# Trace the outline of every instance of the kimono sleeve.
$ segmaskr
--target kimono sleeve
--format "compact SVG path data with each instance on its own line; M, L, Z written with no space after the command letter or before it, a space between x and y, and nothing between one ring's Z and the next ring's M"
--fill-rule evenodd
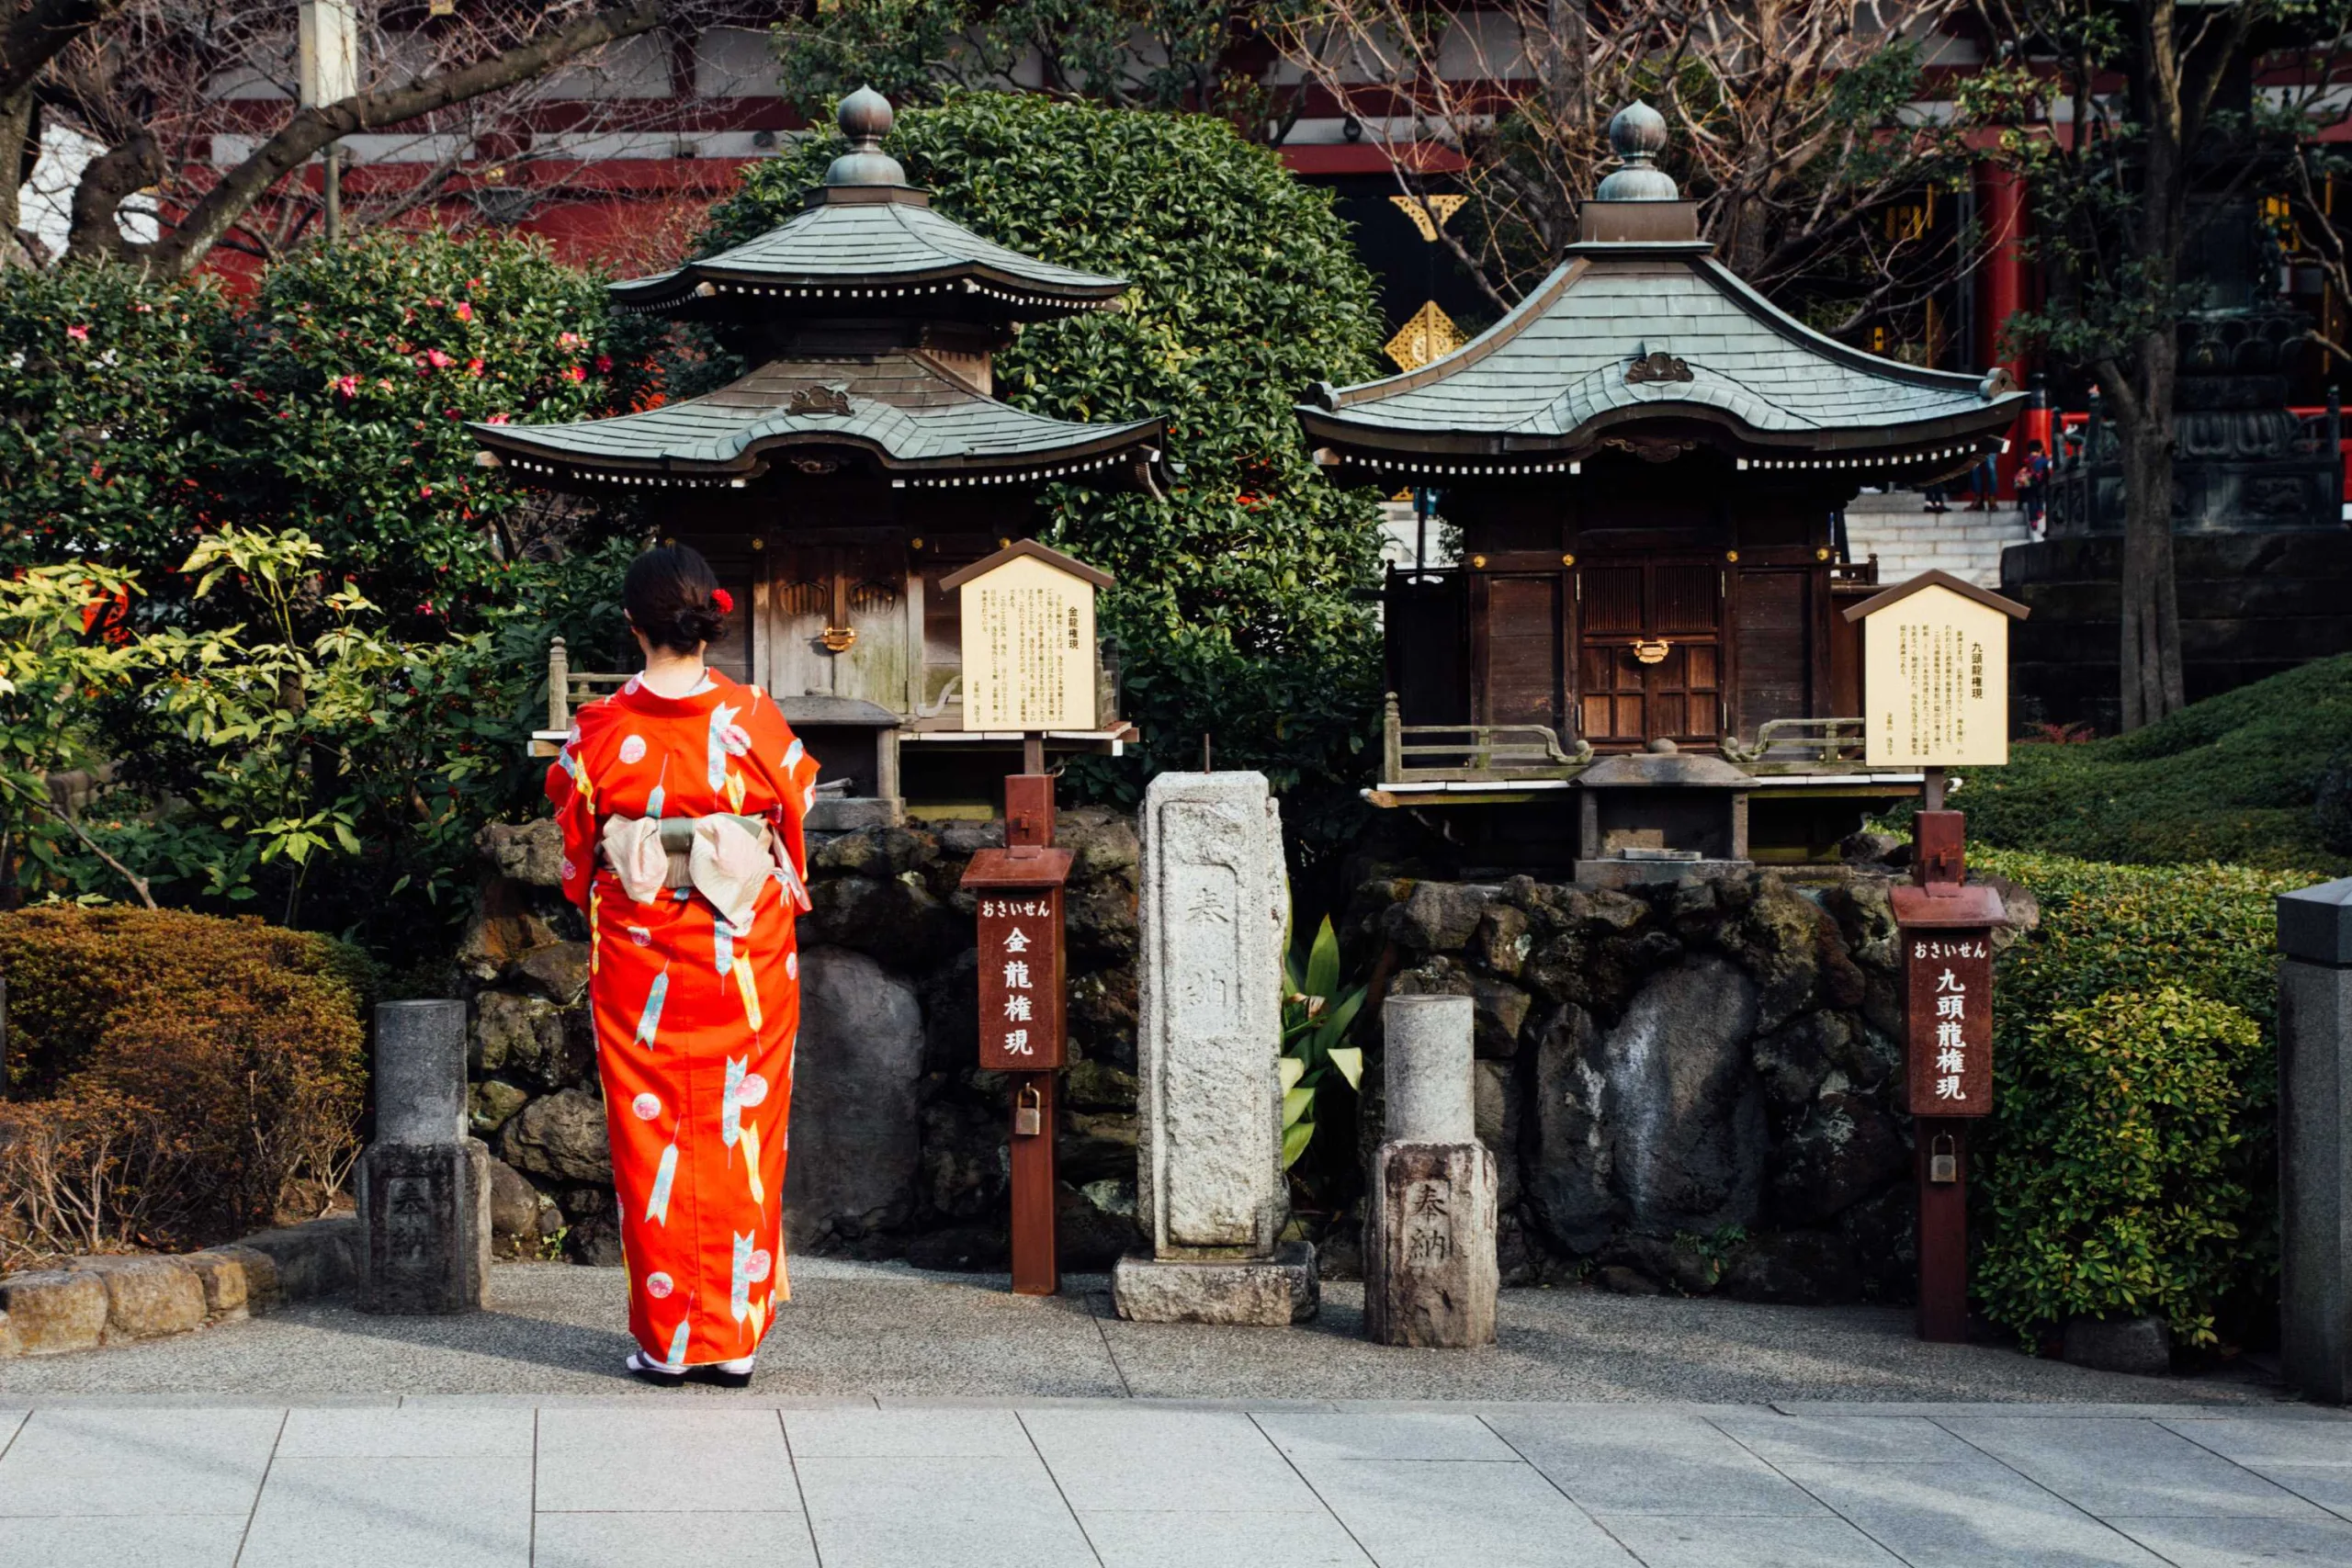
M580 733L576 728L548 772L545 787L562 836L561 886L566 897L583 908L587 906L594 869L596 829L593 784L581 753Z

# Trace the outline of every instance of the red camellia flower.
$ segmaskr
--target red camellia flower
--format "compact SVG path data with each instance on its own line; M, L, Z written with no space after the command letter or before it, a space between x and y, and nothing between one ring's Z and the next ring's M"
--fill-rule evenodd
M334 383L334 389L340 395L345 398L356 398L359 388L359 382L356 375L347 374L337 378Z
M594 362L596 369L601 373L606 373L611 370L613 363L609 355L599 355Z
M731 614L734 607L734 602L731 594L724 588L714 591L712 597L712 603L722 615Z
M89 331L86 325L76 324L66 328L66 335L72 340L86 342L89 336Z
M470 321L473 318L473 309L470 303L461 301L455 308L455 315L461 321Z
M569 367L565 373L568 378L575 382L584 381L586 373L582 367L575 365Z

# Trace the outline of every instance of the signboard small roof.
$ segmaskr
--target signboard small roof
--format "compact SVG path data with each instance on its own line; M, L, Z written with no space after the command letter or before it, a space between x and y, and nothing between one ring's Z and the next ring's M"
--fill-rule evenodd
M1844 618L1850 622L1859 621L1928 588L1939 586L2018 620L2025 619L2030 614L2029 607L1939 569L1930 569L1904 582L1889 588L1843 611Z
M1114 576L1027 537L979 560L964 567L942 579L938 586L943 590L954 590L1018 558L1032 558L1100 589L1113 586L1115 581Z

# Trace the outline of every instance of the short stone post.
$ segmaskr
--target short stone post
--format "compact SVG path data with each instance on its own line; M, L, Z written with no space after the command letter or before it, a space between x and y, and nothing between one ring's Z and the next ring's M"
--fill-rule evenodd
M1138 1321L1283 1325L1313 1315L1319 1300L1311 1243L1280 1241L1290 1213L1281 1156L1281 946L1287 918L1287 884L1277 810L1262 774L1233 773L1161 774L1148 785L1141 822L1138 1213L1153 1242L1152 1256L1123 1258L1114 1272L1114 1303L1121 1316Z
M2279 896L2277 906L2277 931L2281 956L2278 1025L2278 1144L2282 1235L2281 1368L2285 1383L2310 1400L2334 1404L2352 1402L2352 878Z
M358 1298L361 1310L392 1314L440 1314L478 1311L484 1303L492 1257L490 1154L484 1144L466 1134L467 1006L460 1000L411 1000L381 1003L376 1010L375 1095L377 1135L357 1164L356 1190L365 1235Z
M1366 1337L1381 1344L1423 1348L1476 1348L1495 1340L1498 1280L1497 1240L1498 1195L1496 1159L1475 1134L1472 999L1464 996L1411 995L1388 998L1383 1009L1385 1133L1369 1175L1363 1252Z

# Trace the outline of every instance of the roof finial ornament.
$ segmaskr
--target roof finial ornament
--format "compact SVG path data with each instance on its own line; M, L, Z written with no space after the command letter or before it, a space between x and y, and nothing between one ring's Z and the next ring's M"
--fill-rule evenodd
M1593 198L1601 201L1669 201L1679 199L1679 189L1673 178L1654 165L1654 159L1666 146L1668 135L1667 122L1658 112L1638 99L1620 109L1608 124L1608 136L1622 166L1600 181Z
M888 99L869 85L863 85L842 100L837 108L837 124L852 147L830 164L823 181L827 186L903 186L908 183L904 168L896 159L879 150L881 142L894 126L895 113Z

